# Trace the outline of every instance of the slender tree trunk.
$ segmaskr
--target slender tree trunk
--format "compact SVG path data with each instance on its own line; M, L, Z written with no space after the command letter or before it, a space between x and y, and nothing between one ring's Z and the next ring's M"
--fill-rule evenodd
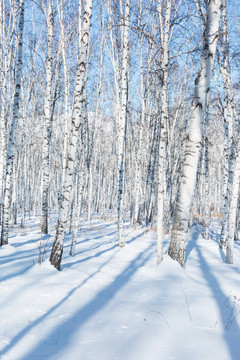
M238 145L238 150L236 159L236 163L234 171L234 176L233 180L232 193L229 209L229 216L228 220L229 226L229 231L227 239L226 258L226 263L231 264L233 264L233 252L234 238L236 223L237 208L239 191L240 166L240 150Z
M224 161L224 186L224 199L223 216L221 233L219 247L224 248L226 247L227 229L227 222L229 207L231 201L233 181L234 175L233 171L235 158L234 151L235 153L233 138L233 123L235 115L235 109L234 98L232 92L231 76L231 72L229 60L229 39L228 34L227 11L227 4L226 0L223 0L222 18L223 34L223 43L222 58L218 55L218 60L221 74L223 79L224 95Z
M63 248L64 238L68 217L70 202L70 195L72 191L73 181L73 177L78 139L79 130L83 124L84 118L86 111L85 107L86 103L85 95L86 77L86 63L89 44L89 38L92 4L92 0L87 0L85 6L85 10L83 22L82 34L80 44L80 51L76 79L74 104L73 105L73 111L69 143L66 162L66 172L63 187L56 234L51 253L50 260L51 264L60 271Z
M12 20L12 25L6 23L7 19L6 10L7 12L5 1L1 1L0 6L0 50L0 75L1 97L0 128L0 184L1 210L0 208L1 221L2 223L2 215L4 204L4 193L6 169L7 143L7 132L6 121L7 108L8 88L7 84L8 82L8 78L11 72L11 68L15 67L16 56L14 55L15 49L13 45L17 31L18 3L17 1L10 9ZM10 88L11 82L9 82L9 94L10 92ZM8 30L11 29L10 33Z
M19 111L21 91L21 84L22 62L23 33L24 25L24 0L23 0L18 3L19 8L19 12L18 39L18 50L16 68L15 92L14 97L13 111L13 115L8 146L7 156L6 173L6 182L4 196L4 200L3 219L2 223L1 244L2 245L8 244L9 219L10 215L10 194L12 182L13 170L14 148L14 137L19 115Z
M143 40L141 37L140 44L140 65L141 87L141 96L142 106L139 126L139 130L138 143L136 155L136 172L134 180L135 185L135 189L134 193L135 195L134 204L133 225L135 229L136 229L138 222L139 224L140 202L140 194L142 183L141 178L142 180L142 149L143 137L143 133L145 118L145 105L146 101L145 96L144 79L143 60L142 48L143 46Z
M78 201L76 201L74 209L74 225L72 239L70 251L69 255L73 256L75 255L75 251L77 240L77 234L78 232L80 219L82 208L83 193L84 187L84 176L83 171L80 171L80 180L79 191ZM82 163L84 160L85 159L82 159ZM84 164L80 165L83 166L83 165Z
M89 178L88 187L88 227L90 227L91 221L91 211L92 197L92 193L93 177L92 170L94 163L93 165L92 160L90 166L89 171L89 175L88 180Z
M51 125L52 101L52 67L53 59L52 55L53 47L53 0L49 0L48 10L47 17L48 39L48 48L47 55L46 74L47 82L46 86L45 107L45 114L44 133L42 155L42 209L41 230L42 234L48 234L48 209L49 203L48 199L49 195L49 163L50 151L51 129Z
M66 167L67 148L69 132L69 78L67 64L66 38L64 27L64 21L63 14L64 4L63 0L58 0L57 2L58 8L60 27L61 41L62 57L63 61L64 79L64 138L63 159L63 163L62 168L65 169ZM63 171L63 178L62 182L64 183L65 171ZM81 14L79 14L79 17L81 17ZM80 7L80 2L79 4L79 9ZM81 23L80 20L79 23Z
M204 165L205 163L205 168L204 181L205 179L204 186L204 195L205 199L204 204L204 235L206 240L210 239L209 238L209 234L210 214L209 191L209 163L208 136L208 114L206 114L205 124L204 135L205 139L204 140L204 154L205 158Z
M165 23L164 29L163 31L162 18L162 14L161 3L159 0L158 7L159 15L160 19L161 31L163 53L162 64L162 81L161 104L161 109L160 132L160 139L158 159L158 191L157 206L158 210L157 217L157 264L160 264L163 258L163 231L164 209L164 201L166 190L166 153L167 145L166 147L167 137L168 111L168 61L169 63L168 54L168 47L170 26L171 12L171 0L168 0L166 4Z
M126 0L125 5L124 28L123 44L122 59L122 95L121 110L118 127L118 175L119 173L118 189L118 244L121 248L125 246L124 231L123 202L123 188L124 166L124 159L126 136L126 125L127 111L128 89L128 74L129 52L129 22L130 4L130 0Z

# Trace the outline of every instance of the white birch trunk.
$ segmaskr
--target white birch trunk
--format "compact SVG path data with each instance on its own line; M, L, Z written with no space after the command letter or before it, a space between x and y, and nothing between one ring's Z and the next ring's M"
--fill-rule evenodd
M74 226L71 244L70 252L70 256L74 256L75 255L75 251L77 240L77 234L78 232L80 219L82 207L82 203L84 186L84 177L83 170L81 170L80 173L80 179L79 192L79 196L77 197L78 201L76 201L74 209ZM81 159L82 163L81 166L84 166L83 161L84 163L84 159Z
M92 131L92 139L91 144L89 144L90 149L89 147L88 168L88 177L89 181L88 188L88 226L90 226L91 222L91 212L92 196L93 174L93 170L92 170L94 165L93 161L93 157L95 149L95 141L96 133L99 127L98 125L99 119L99 106L102 84L103 67L104 51L104 47L105 43L104 34L103 29L104 31L104 15L102 15L101 22L101 49L100 62L99 79L97 91L96 103L96 107L94 117L94 121Z
M13 110L12 121L9 140L8 145L7 157L6 170L6 182L4 194L4 204L2 226L1 241L1 245L9 244L8 243L9 220L10 214L10 191L12 182L13 170L14 148L14 137L19 115L19 111L21 91L21 84L22 62L23 33L24 25L24 0L18 2L19 10L18 40L17 59L15 71L16 71L15 88Z
M127 110L128 88L128 76L129 54L129 22L130 4L130 0L126 0L125 5L124 28L123 42L122 61L122 93L121 110L118 127L118 172L119 174L118 187L118 244L121 248L125 246L124 231L123 200L123 188L124 166L124 159L126 135L126 124Z
M205 167L205 172L204 177L205 181L204 186L204 195L205 199L204 204L204 218L205 216L204 223L204 235L206 240L210 239L209 238L209 233L210 215L209 192L209 164L208 153L209 155L208 146L208 117L206 114L205 125L205 129L204 134L205 138L204 145Z
M234 238L236 223L237 208L238 200L239 188L240 166L240 149L238 145L238 149L234 174L232 190L232 194L229 209L229 216L228 220L229 226L229 231L227 239L226 258L226 263L231 264L233 264L233 256Z
M224 203L223 212L222 227L219 246L221 248L226 248L227 228L227 222L229 207L231 201L233 181L234 176L233 171L233 163L235 159L234 151L233 136L233 131L234 123L233 123L235 112L234 110L235 108L234 100L232 92L231 73L230 65L229 60L229 41L228 34L227 11L227 5L226 0L223 0L222 20L223 32L223 52L222 59L218 57L219 61L220 71L223 79L224 93L224 161L224 171Z
M17 25L18 5L17 3L10 7L10 11L14 13L11 15L12 19L12 29L9 23L7 27L6 20L6 12L5 1L1 1L0 4L0 46L0 75L1 97L0 128L0 193L1 205L0 214L2 215L3 208L4 204L4 191L5 181L6 165L7 143L7 134L5 122L8 92L7 87L7 82L8 78L11 68L15 66L13 53L13 42L15 39L15 34L17 31ZM10 42L8 47L8 42L9 38L11 38Z
M7 78L4 74L3 65L2 67L2 71L1 92L1 104L0 125L0 188L1 206L1 210L2 212L3 202L3 190L4 181L3 183L4 177L5 167L6 147L6 133L5 122L6 104L6 100L7 88L6 84L7 82Z
M85 113L85 109L82 104L86 102L85 96L86 76L86 63L89 44L89 39L92 5L92 0L86 0L82 32L80 47L80 55L78 61L75 89L75 95L73 107L73 112L71 124L71 128L66 165L66 171L62 194L55 240L52 249L50 259L51 264L59 270L60 268L63 250L64 237L67 223L70 203L70 197L72 190L73 178L79 130L83 122Z
M58 9L60 26L61 42L62 57L63 61L64 77L64 139L63 160L63 166L62 164L63 172L63 176L62 183L64 183L65 179L66 158L67 156L67 148L69 132L69 78L67 66L67 62L66 37L64 27L64 20L63 16L64 2L63 0L59 0L57 1ZM81 12L79 15L80 19L81 17ZM81 7L79 2L79 8ZM81 24L81 21L78 22Z
M79 193L75 202L74 207L74 227L71 246L70 253L71 257L75 255L75 250L77 239L77 235L78 231L82 205L83 194L85 186L85 175L86 168L85 170L86 160L85 162L86 156L86 145L87 139L86 141L87 123L87 112L86 101L83 101L82 106L84 106L85 112L83 112L83 121L81 135L81 148L80 163L79 168L80 166L79 174L80 180ZM86 100L86 95L84 90L84 97Z
M92 188L93 182L93 178L92 169L94 165L91 160L91 162L89 170L89 175L88 180L89 178L88 187L88 227L90 227L91 223L91 212L92 196L92 192L93 186Z
M136 230L137 224L139 222L140 202L140 193L142 182L141 183L142 169L142 149L143 135L143 131L145 120L145 105L146 101L145 96L144 79L143 66L143 57L142 50L143 42L141 37L139 48L140 47L140 65L141 87L141 99L142 105L140 121L139 127L139 131L138 144L136 158L136 173L134 178L135 188L135 202L133 220L133 225Z
M42 207L41 230L42 234L48 234L48 214L49 180L49 165L50 149L51 129L51 125L52 101L52 72L53 57L52 53L53 49L53 0L50 0L48 6L47 18L48 38L47 62L46 65L46 78L47 80L46 85L45 108L45 115L44 132L42 154Z
M209 90L211 74L215 55L218 38L219 25L221 6L221 0L209 0L207 7L207 11L206 28L204 32L204 40L200 68L195 81L195 85L191 117L189 121L189 128L181 178L174 215L169 254L173 259L178 261L183 268L185 264L185 252L189 218L190 209L195 187L197 170L200 154L202 135L202 126L204 119L206 109L207 97Z
M161 109L160 132L160 140L158 158L158 186L157 209L157 264L160 264L163 259L163 229L164 207L164 201L166 190L166 148L167 134L168 112L168 61L169 63L168 54L168 47L170 26L171 12L171 0L168 0L166 4L165 23L164 29L163 31L162 18L162 13L161 4L160 0L159 0L158 5L159 16L160 20L162 44L163 51L162 66L162 80L161 103Z

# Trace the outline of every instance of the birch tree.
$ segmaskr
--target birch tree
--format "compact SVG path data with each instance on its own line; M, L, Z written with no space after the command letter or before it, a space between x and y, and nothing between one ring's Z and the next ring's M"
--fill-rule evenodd
M88 226L90 226L91 220L91 206L92 202L93 180L93 160L94 154L96 147L96 134L99 130L100 126L99 124L100 120L99 106L102 88L103 67L104 53L104 49L106 41L106 38L104 33L105 15L103 7L103 3L100 6L101 38L100 55L99 76L97 85L96 104L95 110L92 127L92 135L90 136L89 151L87 162L88 168Z
M46 84L45 107L45 113L44 132L42 154L42 216L41 231L44 235L48 233L48 203L49 181L49 162L50 150L51 128L51 123L52 101L52 82L53 78L52 74L53 62L53 20L53 0L49 0L48 9L45 9L45 13L47 20L47 39L48 37L47 46L46 74Z
M15 52L16 52L14 44L16 36L17 31L18 9L18 2L10 4L9 10L5 1L0 1L0 16L1 20L0 25L0 76L1 96L0 109L1 107L0 118L0 185L1 207L1 216L3 211L4 191L5 182L6 164L7 140L7 128L6 124L7 110L7 100L10 94L9 89L11 81L12 73L15 66L16 57Z
M3 217L2 224L1 241L1 245L4 245L8 243L9 220L10 216L10 194L12 182L13 174L14 145L15 137L15 131L17 124L19 116L21 89L22 58L23 39L24 21L24 0L22 0L17 2L19 13L18 35L17 50L17 59L15 67L16 78L15 79L15 87L13 108L11 128L9 137L7 154L6 165L5 184Z
M92 7L92 0L87 0L85 4L85 10L83 18L82 34L81 36L77 71L76 78L75 90L73 108L73 112L71 122L71 130L69 136L69 141L66 162L65 175L63 187L57 227L56 234L51 253L50 260L51 264L60 271L63 248L64 238L68 216L70 203L70 199L73 183L73 178L76 155L77 142L79 133L83 120L85 109L83 105L86 100L84 99L86 82L86 63L89 44L89 38Z
M219 63L224 85L224 111L225 133L225 141L227 141L225 148L225 154L228 165L228 177L223 214L223 221L220 242L219 247L225 247L227 241L226 258L226 263L233 264L233 252L234 238L236 223L237 208L239 193L240 160L239 133L239 129L236 130L235 139L234 136L235 120L239 120L236 114L234 99L232 91L231 76L231 72L229 58L229 39L228 32L227 9L227 1L223 0L222 20L223 36L223 49L222 62L219 58ZM227 231L227 223L229 227L228 232Z
M229 40L228 33L227 10L227 5L226 0L223 0L222 21L222 28L223 32L222 41L222 55L218 54L218 61L223 81L223 85L224 101L223 105L224 127L224 172L223 176L224 186L224 197L223 216L221 234L219 245L221 249L226 247L226 242L228 230L227 226L228 224L228 216L229 206L231 201L233 181L234 174L235 154L236 150L234 144L234 116L236 112L232 90L231 77L231 72L229 60Z
M128 77L129 55L129 27L130 5L130 0L126 0L125 5L125 10L123 27L124 31L123 36L122 62L122 69L121 73L122 77L121 92L121 108L118 125L118 172L119 176L118 183L118 236L119 238L118 243L121 248L125 246L124 232L123 199L123 189L124 167L124 161L126 134L127 107L128 95Z
M218 36L221 7L221 0L210 0L207 5L205 28L203 38L203 44L200 67L198 74L195 80L194 96L192 102L191 116L189 121L183 165L181 172L181 180L178 192L173 222L170 247L168 252L171 257L176 260L184 267L185 261L185 255L186 241L188 228L189 216L196 180L197 168L200 155L202 136L202 126L203 125L207 102L207 95L209 90L212 68L216 51Z
M237 155L235 161L235 167L233 179L232 191L232 195L230 200L229 209L228 219L229 225L229 229L227 238L226 259L226 263L231 264L233 264L233 255L234 239L236 223L237 208L239 195L239 190L240 168L240 149L238 145L237 150Z
M169 36L170 27L171 11L171 0L168 0L166 4L166 10L165 17L163 25L162 8L161 1L159 0L158 3L158 8L160 23L160 33L163 52L162 59L162 80L161 103L161 108L160 131L160 139L158 159L158 191L157 206L158 210L157 217L157 265L161 262L163 258L163 244L162 246L163 238L163 223L164 205L164 201L166 190L166 155L167 143L166 145L167 137L168 111L168 64L169 60L168 56L169 48L168 50Z
M62 57L64 74L64 137L63 160L63 164L62 166L64 170L66 167L67 146L68 142L69 128L69 119L70 105L69 84L69 80L67 56L66 41L67 34L66 33L64 25L64 1L62 0L57 0L58 11L60 27L60 33ZM65 172L63 169L63 183L64 181ZM80 1L79 4L79 8L80 10L81 3ZM81 13L80 11L79 16L81 19Z

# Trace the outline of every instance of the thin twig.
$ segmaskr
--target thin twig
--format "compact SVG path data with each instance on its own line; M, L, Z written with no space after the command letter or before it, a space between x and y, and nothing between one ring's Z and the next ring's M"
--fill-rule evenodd
M186 302L188 310L190 321L192 321L192 319L189 305L186 294L183 288L181 288L182 293L183 292Z
M145 322L147 322L147 315L151 313L156 313L160 315L165 321L168 327L170 327L170 326L167 320L163 315L161 312L157 311L149 311L148 313L147 311L146 317L144 319Z

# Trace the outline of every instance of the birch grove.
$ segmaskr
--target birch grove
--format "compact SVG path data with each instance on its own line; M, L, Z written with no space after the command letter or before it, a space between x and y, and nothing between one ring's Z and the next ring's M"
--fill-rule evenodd
M239 175L240 169L239 144L239 78L236 70L239 66L238 43L240 38L237 20L233 22L234 8L227 0L192 1L187 2L168 0L74 1L66 0L9 1L0 0L0 193L1 246L8 244L9 227L25 226L26 220L39 215L41 237L54 231L49 226L49 220L53 215L56 219L54 240L51 244L50 263L60 271L66 235L72 240L69 252L72 257L79 245L82 219L86 219L90 231L95 213L105 218L114 217L118 227L117 245L121 248L126 245L126 231L156 231L156 261L159 265L166 254L162 247L169 239L168 254L184 268L188 234L193 226L199 226L206 241L212 241L212 221L218 221L221 226L219 246L226 256L225 262L233 264L235 242L239 240Z

